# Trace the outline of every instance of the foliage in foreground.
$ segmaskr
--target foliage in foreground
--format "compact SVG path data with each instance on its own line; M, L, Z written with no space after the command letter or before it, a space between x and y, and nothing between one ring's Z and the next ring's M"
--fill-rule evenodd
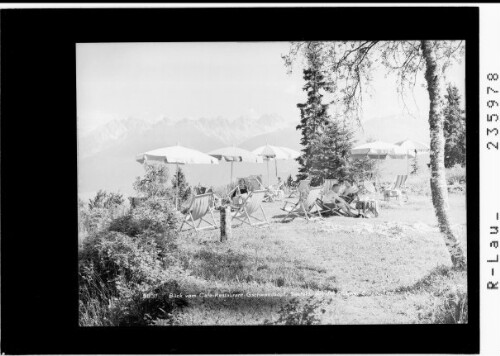
M324 301L313 297L310 297L301 302L298 298L294 298L280 308L278 312L278 317L276 321L265 320L263 324L270 325L312 325L319 324L321 320L319 316L327 311L324 307ZM332 299L329 299L327 303L331 303Z
M96 325L149 325L154 319L161 318L168 319L169 315L174 308L186 304L181 300L168 298L168 293L179 293L179 285L177 281L182 275L182 271L169 256L168 252L158 246L155 235L149 232L133 237L117 232L105 232L95 235L86 240L80 255L80 323L85 326Z
M446 266L438 266L412 286L400 288L396 291L399 293L418 293L428 295L430 303L424 307L419 314L419 320L424 323L443 324L460 324L468 322L468 296L466 280L466 271L453 268Z
M132 325L149 325L158 319L170 320L173 310L181 308L187 304L183 298L170 298L168 294L180 294L180 282L185 274L174 255L176 250L176 231L179 217L173 208L170 188L165 187L168 172L163 165L151 165L146 167L146 176L142 179L138 177L134 185L138 194L142 195L144 201L127 213L100 224L99 228L93 230L83 243L79 252L79 306L80 326ZM103 203L95 209L110 210ZM104 199L93 199L98 202Z

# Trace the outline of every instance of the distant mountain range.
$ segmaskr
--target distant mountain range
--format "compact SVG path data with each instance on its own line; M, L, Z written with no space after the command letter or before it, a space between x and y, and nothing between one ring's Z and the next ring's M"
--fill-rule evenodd
M192 119L184 119L177 121L165 118L153 123L133 118L112 121L80 137L79 144L79 153L82 158L89 157L97 153L109 150L114 154L137 154L151 149L178 144L204 151L211 150L223 146L238 145L254 137L268 133L290 128L293 124L277 115L263 115L257 118L241 116L235 119L229 119L221 117Z
M225 146L234 145L250 150L266 144L288 147L300 151L300 132L295 129L298 122L273 114L268 114L258 117L242 116L231 120L223 117L174 120L164 117L158 121L154 122L133 118L112 121L85 134L80 134L78 138L80 186L80 192L93 192L99 189L130 191L134 178L142 173L142 168L135 160L136 155L145 151L177 144L205 152ZM366 120L363 124L363 129L357 129L355 136L356 144L364 143L369 139L390 142L400 141L407 138L429 143L429 131L427 122L407 116L396 115ZM199 175L203 170L192 168L192 182L203 181ZM214 181L223 178L213 178Z

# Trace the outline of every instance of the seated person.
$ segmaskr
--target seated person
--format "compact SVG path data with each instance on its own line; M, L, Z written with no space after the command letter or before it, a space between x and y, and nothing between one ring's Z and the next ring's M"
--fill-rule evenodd
M353 181L345 180L345 190L340 194L342 198L344 198L345 201L349 203L353 202L355 200L359 200L358 192L360 191L360 190Z
M238 185L237 189L233 189L233 191L230 196L231 200L234 205L240 205L248 196L249 192L244 179L240 179L238 183Z
M207 191L206 187L204 187L199 184L198 185L196 188L196 194L198 194L198 195L206 193Z
M341 188L341 184L334 184L331 190L325 193L323 197L323 203L328 206L329 203L338 206L343 213L347 216L353 217L357 217L364 216L361 214L357 214L352 210L354 210L345 199L345 198L340 196L339 193Z

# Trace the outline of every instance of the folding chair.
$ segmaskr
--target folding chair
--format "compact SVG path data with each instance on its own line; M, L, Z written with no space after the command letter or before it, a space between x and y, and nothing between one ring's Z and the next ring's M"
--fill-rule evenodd
M321 208L318 204L322 189L320 187L316 188L313 188L303 194L301 194L298 201L294 203L289 201L285 202L285 205L280 209L288 213L281 221L284 222L291 217L293 221L293 219L302 215L304 216L307 221L310 221L322 218L321 212ZM315 212L319 216L313 216Z
M231 207L237 210L231 214L231 221L236 220L241 222L241 224L245 223L251 226L257 226L270 223L268 221L261 203L264 198L267 191L265 190L256 190L249 193L248 197L244 200L242 204L238 206L233 206ZM260 219L255 216L260 207L263 217L263 219Z
M284 194L285 194L283 189L284 187L284 182L282 181L275 189L271 186L265 189L269 192L265 195L265 201L272 202L276 200L281 200L284 198Z
M309 189L311 181L310 179L305 179L300 181L296 189L292 189L288 198L290 198L292 197L297 193L301 194L308 189Z
M193 196L191 203L188 209L183 222L180 227L179 231L183 231L182 229L185 224L195 229L196 232L202 230L214 228L217 229L218 227L213 214L213 206L214 194L212 192ZM214 223L212 223L204 218L209 212L211 216ZM200 226L203 221L209 224L208 226L200 227ZM189 228L184 230L185 231L189 230ZM199 223L196 225L197 221Z
M392 197L396 197L397 200L399 200L399 197L404 194L405 195L407 200L408 200L408 196L405 189L406 189L406 181L408 176L406 175L398 175L394 184L391 188L383 190L384 200L388 201Z

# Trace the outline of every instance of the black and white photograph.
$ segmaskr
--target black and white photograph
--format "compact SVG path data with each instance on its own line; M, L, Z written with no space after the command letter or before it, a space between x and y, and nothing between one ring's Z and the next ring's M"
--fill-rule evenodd
M103 326L331 325L468 324L467 254L465 53L468 43L463 40L408 40L309 41L76 43L78 177L78 322L80 327Z
M498 27L499 5L460 5L257 4L128 4L19 4L0 4L1 223L1 354L379 354L497 354L500 316L498 307L499 149L500 81Z

